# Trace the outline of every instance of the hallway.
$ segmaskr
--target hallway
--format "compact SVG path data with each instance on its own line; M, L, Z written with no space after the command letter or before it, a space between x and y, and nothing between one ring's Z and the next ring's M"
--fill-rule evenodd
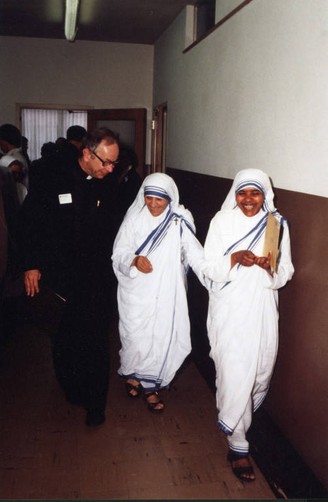
M116 374L118 363L117 353L119 346L117 330L117 320L114 316L111 328L112 370L105 424L93 429L85 426L83 409L71 405L66 402L55 380L51 363L50 336L55 327L56 310L53 306L47 310L52 313L52 323L44 315L44 304L36 315L34 306L19 325L13 338L1 355L1 381L0 460L1 464L0 499L213 499L271 499L275 497L260 471L256 467L256 483L242 483L234 476L226 459L225 437L217 430L215 398L192 361L187 362L169 390L162 393L167 407L163 415L151 415L143 401L129 399L125 393L122 380Z

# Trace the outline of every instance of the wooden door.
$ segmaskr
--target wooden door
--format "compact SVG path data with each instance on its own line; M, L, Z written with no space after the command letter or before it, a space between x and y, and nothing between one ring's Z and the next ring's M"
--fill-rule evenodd
M146 129L147 111L143 108L138 109L110 109L88 110L88 130L90 131L100 127L107 127L115 132L119 134L121 145L126 145L133 148L138 158L138 165L137 170L140 176L143 178L145 174Z

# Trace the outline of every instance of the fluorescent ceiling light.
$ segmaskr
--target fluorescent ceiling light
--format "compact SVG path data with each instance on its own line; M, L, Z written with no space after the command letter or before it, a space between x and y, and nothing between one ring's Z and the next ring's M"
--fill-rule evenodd
M77 16L79 4L79 0L66 0L65 23L65 36L67 40L73 42L75 38L77 30L76 26L77 20Z

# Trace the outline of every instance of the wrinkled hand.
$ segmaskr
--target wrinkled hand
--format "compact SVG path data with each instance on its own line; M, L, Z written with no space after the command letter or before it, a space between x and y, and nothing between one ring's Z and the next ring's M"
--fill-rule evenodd
M140 272L145 273L149 273L153 271L153 268L151 263L147 257L143 256L136 256L132 262L131 266L135 266Z
M242 250L231 254L231 265L232 267L236 265L238 263L244 266L248 267L253 266L256 262L256 258L257 258L251 251L247 250Z
M31 269L33 270L29 270L24 273L24 280L25 288L27 295L32 297L37 293L39 293L39 283L41 276L41 275L40 271L36 269Z

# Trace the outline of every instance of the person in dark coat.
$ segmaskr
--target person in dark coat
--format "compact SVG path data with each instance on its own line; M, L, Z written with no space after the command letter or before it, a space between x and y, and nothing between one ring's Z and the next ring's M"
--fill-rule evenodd
M1 244L0 249L0 350L1 352L5 344L6 339L4 331L4 307L3 294L7 269L8 257L8 228L5 210L4 199L4 190L5 180L3 179L3 175L0 170L0 240Z
M118 140L114 132L101 127L84 138L80 157L76 158L59 154L50 158L34 188L29 191L21 210L21 238L25 277L25 288L28 296L33 297L46 284L63 302L63 315L53 341L53 359L56 376L69 402L83 406L86 410L86 423L90 426L96 426L104 422L108 384L109 364L108 336L109 322L109 294L110 257L113 236L111 229L111 214L115 201L116 186L105 179L108 174L113 172L119 153Z
M46 168L49 163L49 159L53 156L55 156L57 152L57 148L56 143L50 141L43 144L40 151L41 157L31 162L29 173L29 189L35 189L34 185L38 183L39 177L42 181L43 175L42 171Z
M72 158L78 157L80 153L81 147L82 149L83 140L87 133L86 129L84 127L77 125L72 125L67 129L66 134L66 138L61 137L56 140L56 144L58 151L61 155L68 156Z

